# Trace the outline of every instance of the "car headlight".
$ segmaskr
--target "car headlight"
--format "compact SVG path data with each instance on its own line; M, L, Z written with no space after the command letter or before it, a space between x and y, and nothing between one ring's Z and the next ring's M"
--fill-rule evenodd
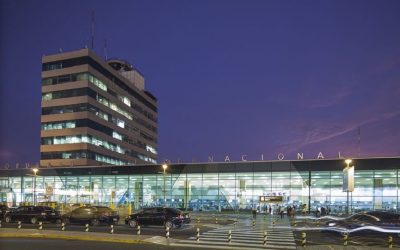
M329 227L334 226L337 224L335 222L331 222L327 224L329 225L327 226L331 226Z

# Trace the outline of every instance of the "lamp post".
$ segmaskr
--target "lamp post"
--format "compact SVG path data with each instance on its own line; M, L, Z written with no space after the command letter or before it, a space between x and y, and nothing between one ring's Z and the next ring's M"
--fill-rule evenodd
M34 188L33 192L34 190L33 194L34 192L33 199L34 204L36 207L36 180L38 169L39 168L33 168L32 170L34 174L34 183L33 188Z
M163 164L162 166L163 170L164 184L163 192L164 196L164 207L166 207L166 170L168 167L168 165L167 164Z
M347 200L346 213L349 214L349 182L352 181L348 178L350 177L349 175L350 163L353 161L350 159L346 159L345 162L347 166L346 169L348 170L344 173L348 176L346 176L347 180L347 185L346 189L347 193Z

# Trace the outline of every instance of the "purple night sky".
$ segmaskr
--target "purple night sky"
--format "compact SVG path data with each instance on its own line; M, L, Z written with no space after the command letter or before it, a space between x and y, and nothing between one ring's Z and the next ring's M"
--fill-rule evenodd
M0 0L0 118L0 164L12 163L39 162L40 134L41 60L42 54L55 54L61 48L66 51L82 48L89 43L91 10L96 12L95 52L103 57L103 43L107 40L108 56L126 59L142 72L146 79L146 88L159 99L159 161L166 159L188 162L194 158L198 161L207 161L208 155L213 155L215 161L223 161L227 154L234 160L240 160L241 154L247 154L249 160L259 160L262 153L265 159L275 159L278 153L283 152L287 159L295 159L297 152L303 152L305 158L315 158L321 150L326 158L335 157L339 151L346 156L358 156L358 138L357 127L361 127L361 156L400 156L400 1L203 1L70 1L40 1Z

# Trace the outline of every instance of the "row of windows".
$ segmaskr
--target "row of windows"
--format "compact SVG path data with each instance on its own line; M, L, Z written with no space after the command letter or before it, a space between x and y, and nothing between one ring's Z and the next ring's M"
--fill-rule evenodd
M64 90L45 93L42 94L42 101L48 101L56 99L73 97L80 96L87 96L91 97L100 103L109 108L119 113L127 118L136 122L147 128L152 131L156 131L156 128L147 122L135 116L116 105L115 103L111 102L106 98L97 93L93 90L89 88L77 88L79 89Z
M46 137L42 138L42 145L51 145L68 144L83 143L87 143L100 147L107 149L111 151L116 152L122 154L128 154L129 156L129 150L124 148L117 144L109 142L100 138L95 137L95 136L83 134L83 135L60 136L50 137Z
M147 140L157 142L155 138L140 130L139 128L129 125L122 120L107 113L102 111L98 108L90 104L84 103L80 104L68 105L62 106L58 106L42 108L42 115L60 114L78 112L82 112L86 111L90 112L107 121L111 121L118 126L122 127L131 132L139 135ZM152 131L157 132L156 128L152 127Z
M78 89L73 89L67 90L57 91L45 93L42 94L42 101L48 101L56 99L67 98L71 97L84 96L89 96L95 99L96 99L96 95L97 93L93 90L89 88L76 88Z
M41 155L41 159L43 160L58 159L90 159L114 165L127 165L132 164L134 163L124 161L117 158L96 153L92 151L88 150L74 150L76 151L56 152L42 152ZM156 164L157 162L156 160L150 157L141 154L133 151L131 152L136 154L134 157L141 159L148 162Z
M113 157L107 156L93 152L89 150L77 150L79 151L59 152L42 152L41 155L41 159L43 160L56 159L90 159L109 164L116 165L124 165L133 164Z
M75 121L65 121L63 122L45 123L42 124L41 127L42 130L54 130L58 129L75 128L76 126L76 125Z
M103 133L116 139L121 140L130 144L144 149L147 151L154 152L152 151L151 151L146 148L147 144L137 139L132 140L129 136L123 135L115 131L110 128L100 124L96 122L89 119L78 119L76 120L63 121L44 123L42 125L42 129L45 130L49 130L50 128L59 127L61 128L66 127L66 124L70 124L68 126L76 128L81 127L88 127Z
M71 67L79 65L88 64L99 72L122 89L126 91L137 99L142 103L155 112L157 112L157 107L151 103L138 93L138 92L131 88L117 77L98 63L93 59L88 56L74 58L51 62L42 64L42 70L45 71L51 70L60 69ZM147 95L155 101L158 101L151 95Z
M133 116L128 112L123 109L113 102L109 101L108 99L104 97L99 94L96 95L96 100L105 106L110 108L111 109L124 116L130 120L133 120Z
M108 89L107 85L99 79L93 75L89 73L78 73L74 74L70 74L52 77L43 79L41 84L45 86L48 85L62 84L68 82L80 81L84 80L88 81L101 89L106 92L108 92L112 94L118 98L121 102L130 107L131 107L131 102L129 98L121 95L118 95L114 92ZM154 117L152 120L155 121ZM142 112L140 113L143 113L143 109ZM147 117L146 113L145 116Z

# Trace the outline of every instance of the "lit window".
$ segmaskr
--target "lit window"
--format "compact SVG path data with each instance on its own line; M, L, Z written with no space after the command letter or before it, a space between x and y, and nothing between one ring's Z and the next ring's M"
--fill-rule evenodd
M52 93L47 93L43 95L42 98L43 101L47 101L52 100Z
M153 147L149 145L146 145L146 151L149 151L154 154L157 154L157 150Z
M121 140L122 140L122 135L114 131L113 132L113 138L115 138Z
M125 128L125 122L123 120L117 119L117 126L122 127L120 128Z

